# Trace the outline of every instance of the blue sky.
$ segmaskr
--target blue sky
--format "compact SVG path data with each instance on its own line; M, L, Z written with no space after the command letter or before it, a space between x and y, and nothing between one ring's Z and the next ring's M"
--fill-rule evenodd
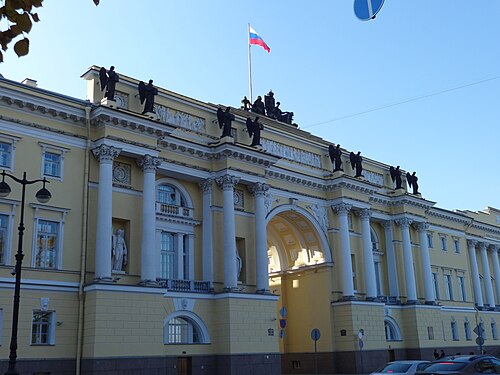
M7 78L20 81L27 77L37 80L40 87L84 99L86 86L80 76L91 65L107 66L115 65L117 72L142 80L154 79L156 85L207 102L238 106L242 97L248 93L247 26L249 22L271 48L271 54L256 46L252 47L253 96L263 95L272 89L283 110L293 111L300 128L370 158L417 173L423 197L436 202L441 208L480 210L488 206L500 208L500 130L500 42L500 0L387 0L376 19L364 22L357 19L353 11L354 0L271 1L199 0L174 1L170 0L102 0L97 8L91 0L47 0L39 13L41 20L30 32L31 50L28 56L19 59L10 48L0 71Z

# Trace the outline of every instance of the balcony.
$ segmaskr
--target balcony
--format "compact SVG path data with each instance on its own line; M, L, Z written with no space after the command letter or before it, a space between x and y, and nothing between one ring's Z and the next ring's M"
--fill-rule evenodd
M188 219L193 219L193 208L179 206L171 204L157 202L155 203L156 209L156 214L158 215L171 216Z
M160 286L169 290L167 291L184 292L191 292L206 293L211 292L212 289L209 281L184 280L178 279L169 279L157 278L157 281Z

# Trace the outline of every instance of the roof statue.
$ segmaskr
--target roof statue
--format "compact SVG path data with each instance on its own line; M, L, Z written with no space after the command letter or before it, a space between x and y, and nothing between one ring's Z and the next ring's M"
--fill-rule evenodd
M104 96L106 99L114 101L116 83L119 81L119 77L117 73L113 70L116 68L112 65L108 71L102 66L99 73L100 87L102 92L106 89Z
M155 113L154 108L154 98L158 93L158 89L152 85L154 80L150 79L147 85L142 81L139 82L138 88L140 100L141 104L145 103L144 108L142 114L149 113Z
M342 166L342 162L341 158L342 152L340 148L340 144L338 144L335 148L333 145L329 145L329 154L333 167L333 172L339 171L343 171Z
M390 175L393 182L394 184L395 182L395 189L402 189L402 173L400 169L400 168L399 164L395 169L392 165L390 168Z
M357 154L353 152L350 153L350 161L352 169L355 170L355 177L363 177L362 172L363 169L362 164L362 160L361 153L359 150Z
M263 131L263 126L259 121L258 122L259 118L258 115L253 122L249 116L246 121L246 125L249 136L252 137L252 142L250 146L261 146L260 141L260 137L262 129Z
M418 176L417 178L416 173L414 170L413 174L409 174L411 173L407 172L406 176L408 183L408 184L413 190L413 194L417 195L421 193L418 192L419 185L418 184Z

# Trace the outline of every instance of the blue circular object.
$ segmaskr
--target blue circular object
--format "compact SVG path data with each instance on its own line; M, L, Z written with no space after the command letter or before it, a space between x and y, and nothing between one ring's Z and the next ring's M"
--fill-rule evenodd
M354 12L357 17L361 20L366 21L372 19L374 19L376 15L380 10L385 0L355 0L354 5Z

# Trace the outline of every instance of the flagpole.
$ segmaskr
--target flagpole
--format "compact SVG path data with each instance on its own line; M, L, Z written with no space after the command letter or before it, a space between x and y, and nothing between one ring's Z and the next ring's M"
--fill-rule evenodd
M251 66L251 54L250 35L250 23L248 23L248 69L249 89L249 97L250 103L253 103L252 92L252 85Z

